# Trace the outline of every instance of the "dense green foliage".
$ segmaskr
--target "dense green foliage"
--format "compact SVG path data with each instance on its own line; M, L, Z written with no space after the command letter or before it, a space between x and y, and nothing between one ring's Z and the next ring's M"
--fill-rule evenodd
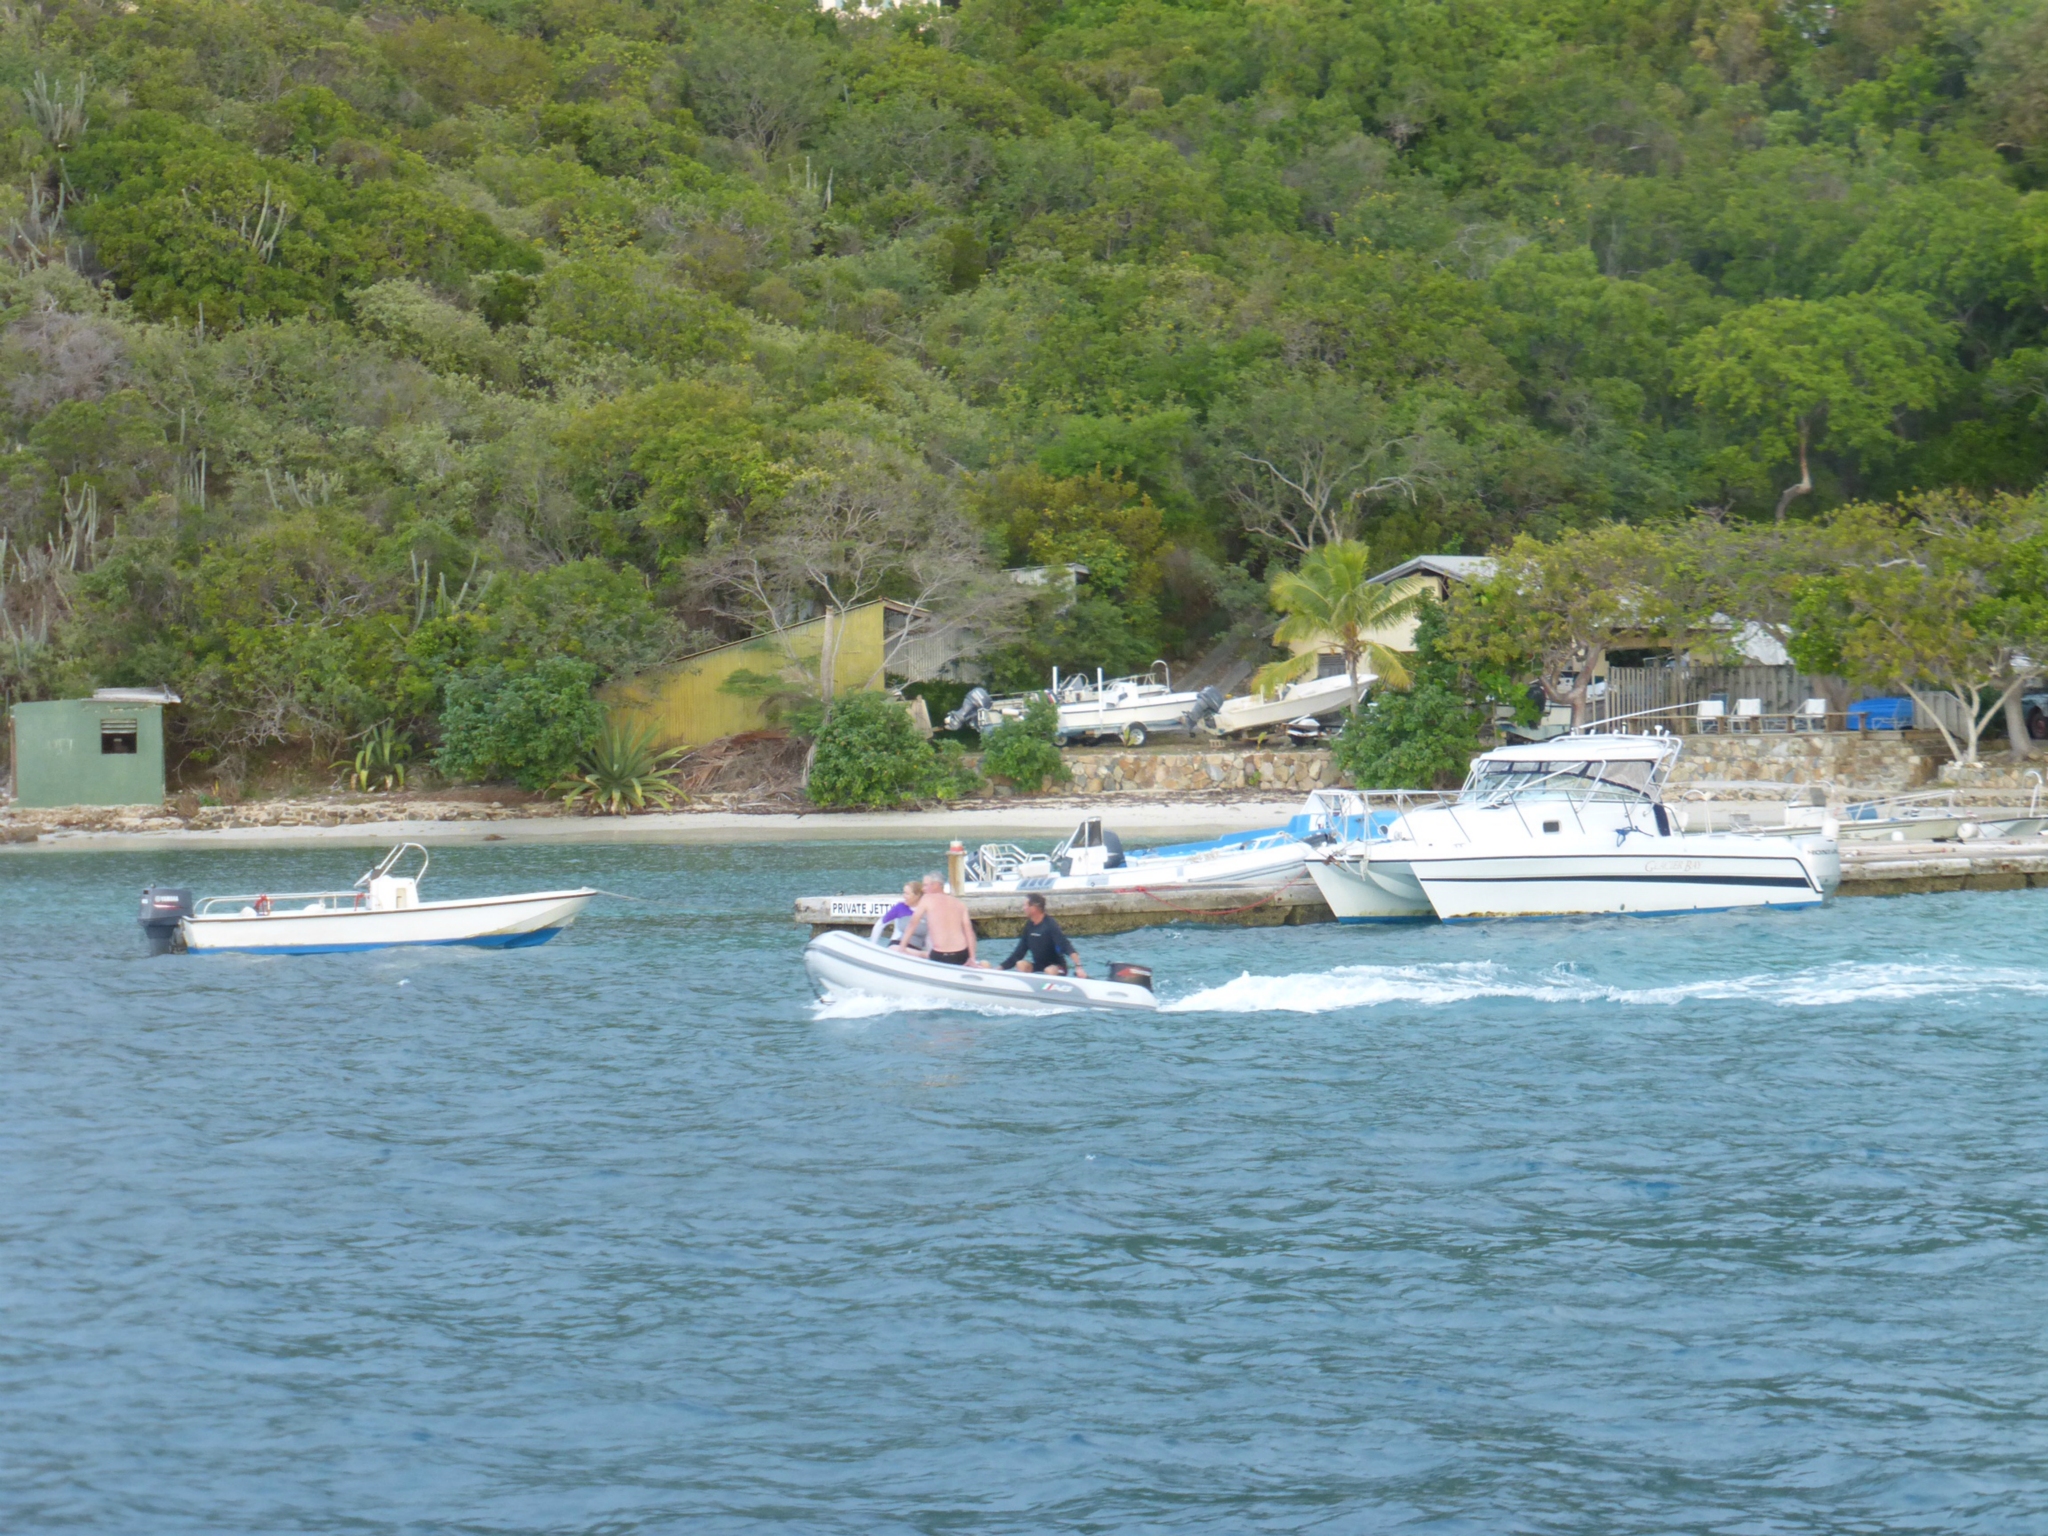
M1462 781L1472 755L1478 750L1481 719L1469 699L1474 691L1456 663L1442 653L1447 621L1441 605L1426 601L1420 608L1408 690L1382 687L1369 705L1352 713L1333 745L1333 762L1354 784L1374 788L1451 788Z
M922 798L954 799L976 788L974 776L965 769L960 743L926 741L901 702L879 693L854 693L837 700L816 739L816 749L806 786L809 797L819 805L847 807L884 807Z
M985 626L996 684L1043 686L1048 669L1124 672L1256 632L1263 584L1314 546L1364 538L1381 562L1713 507L1739 523L1924 489L2031 490L2048 468L2048 19L2037 0L1380 0L1307 4L980 0L860 18L783 0L506 0L393 13L337 0L57 0L0 14L0 410L11 451L0 466L0 685L10 697L165 681L192 701L173 718L185 751L224 772L265 751L337 752L383 721L427 744L473 729L473 676L566 655L600 679L832 599L847 544L814 535L860 464L921 465L896 493L972 526L987 564L1085 565L1081 586L1046 585L1019 619ZM867 562L861 590L923 597L920 579ZM511 760L452 745L447 764Z
M590 693L595 667L566 657L550 655L523 672L510 672L498 663L456 674L448 680L442 725L444 738L437 766L452 779L482 780L505 777L530 790L544 789L564 777L605 726L604 713Z
M1004 780L1027 792L1037 792L1050 782L1064 783L1072 776L1055 743L1058 726L1058 709L1050 698L1042 694L1032 698L1021 718L1006 719L985 736L981 771L990 777Z

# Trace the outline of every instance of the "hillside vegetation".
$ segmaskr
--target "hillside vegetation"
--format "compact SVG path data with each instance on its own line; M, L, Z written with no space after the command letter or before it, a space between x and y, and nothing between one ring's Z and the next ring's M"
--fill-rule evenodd
M187 766L232 776L265 752L328 754L386 720L430 743L446 703L564 656L592 682L833 598L850 542L874 544L861 589L946 595L994 566L1079 560L1092 572L1082 600L1010 613L991 661L1000 682L1193 654L1263 615L1262 582L1313 546L1360 536L1384 562L1624 520L1802 518L1918 489L2029 490L2048 468L2048 13L2032 0L1856 0L1832 6L1711 0L1305 0L1301 3L987 0L853 18L791 4L536 0L417 10L275 0L52 0L0 12L0 143L4 589L0 680L15 699L128 682L175 685Z

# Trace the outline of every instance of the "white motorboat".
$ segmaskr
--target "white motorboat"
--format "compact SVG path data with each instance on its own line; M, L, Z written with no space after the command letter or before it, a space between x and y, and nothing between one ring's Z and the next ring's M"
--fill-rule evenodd
M1056 669L1049 695L1057 709L1056 743L1063 747L1072 742L1113 737L1134 748L1154 735L1194 731L1211 718L1225 700L1213 686L1193 691L1174 691L1166 662L1156 662L1153 674L1105 680L1099 670L1092 684L1082 675L1070 674L1063 680ZM958 730L969 724L984 735L1007 720L1021 718L1036 694L996 699L977 686L945 720L947 729Z
M1407 813L1365 849L1363 874L1394 897L1423 898L1442 920L1592 914L1663 915L1752 907L1799 908L1825 903L1840 883L1840 858L1832 823L1795 836L1731 832L1690 833L1663 802L1661 793L1683 744L1677 737L1585 734L1499 749L1477 758L1455 803Z
M1230 735L1293 725L1305 719L1331 718L1349 711L1355 702L1349 677L1341 673L1333 677L1309 678L1290 683L1270 692L1229 697L1215 713L1212 725L1219 734ZM1359 679L1359 698L1374 679L1369 671Z
M944 964L905 953L846 931L821 933L805 947L805 968L821 1001L851 995L1038 1013L1079 1009L1112 1012L1146 1012L1156 1008L1149 970L1136 965L1113 965L1106 979L1048 975Z
M1046 854L1033 854L1011 844L985 844L968 856L962 894L1058 894L1082 891L1122 890L1171 891L1217 887L1277 889L1303 877L1305 860L1321 849L1362 838L1377 817L1384 826L1395 813L1374 808L1362 794L1343 788L1311 792L1299 813L1282 826L1188 843L1127 852L1116 833L1104 827L1100 816L1085 817L1070 836Z
M348 890L208 897L194 903L187 890L156 888L144 891L140 920L153 952L312 954L411 946L463 945L493 948L522 948L544 943L571 925L597 891L591 888L445 901L421 902L418 889L430 859L424 847L408 843L395 848ZM418 855L418 864L409 875L395 872L407 852Z

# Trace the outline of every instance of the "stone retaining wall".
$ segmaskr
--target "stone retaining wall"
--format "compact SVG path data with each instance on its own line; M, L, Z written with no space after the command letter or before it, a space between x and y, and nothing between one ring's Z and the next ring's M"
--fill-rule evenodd
M1688 736L1671 780L1675 789L1709 784L1802 787L1842 790L1902 792L1933 783L1948 754L1937 733L1869 733L1819 732Z
M1092 795L1126 793L1180 794L1216 791L1308 792L1336 781L1328 750L1249 750L1192 752L1069 750L1062 755L1074 778L1059 793ZM992 793L1003 796L1003 786L991 785Z
M1827 790L1900 792L1934 783L1947 752L1933 733L1835 733L1688 736L1672 778L1675 789L1713 785L1726 790L1728 798L1779 798L1780 788L1817 787ZM1146 751L1070 750L1063 755L1074 776L1067 794L1161 793L1249 790L1303 793L1339 781L1327 750Z

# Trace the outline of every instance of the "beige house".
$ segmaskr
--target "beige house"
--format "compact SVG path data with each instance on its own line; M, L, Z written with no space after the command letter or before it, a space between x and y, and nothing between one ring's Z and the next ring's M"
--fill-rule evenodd
M1447 600L1453 584L1479 579L1491 574L1496 564L1492 557L1455 555L1419 555L1369 579L1373 584L1388 587L1397 600L1427 591L1439 601ZM1364 638L1398 652L1412 651L1419 617L1411 615L1368 633ZM1296 641L1290 649L1295 656L1313 650L1320 654L1317 677L1342 676L1345 667L1341 653L1328 641Z

